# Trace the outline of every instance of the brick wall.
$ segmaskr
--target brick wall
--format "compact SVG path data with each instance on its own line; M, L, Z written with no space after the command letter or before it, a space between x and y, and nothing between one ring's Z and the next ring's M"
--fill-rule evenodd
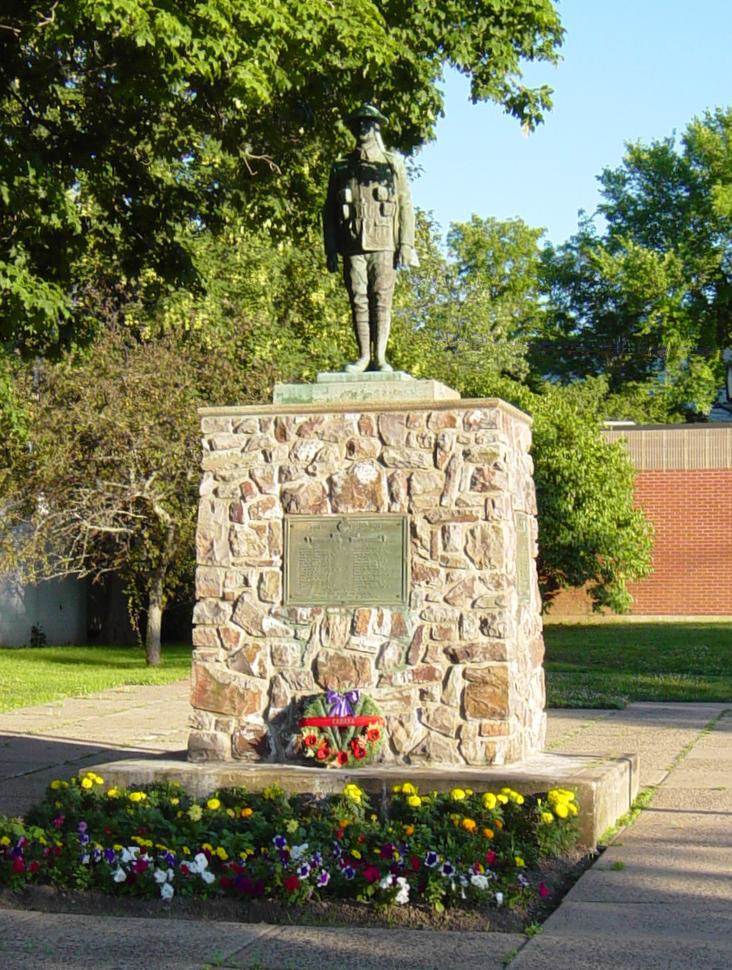
M703 470L643 471L638 473L635 488L636 501L645 511L655 528L654 573L630 587L634 600L633 612L645 614L732 614L732 468Z
M697 469L693 470L644 470L638 472L635 487L636 503L643 508L655 529L653 556L654 570L647 578L630 586L634 601L633 614L682 615L732 615L732 469ZM551 610L551 617L580 616L591 612L589 600L583 590L571 589L559 594Z

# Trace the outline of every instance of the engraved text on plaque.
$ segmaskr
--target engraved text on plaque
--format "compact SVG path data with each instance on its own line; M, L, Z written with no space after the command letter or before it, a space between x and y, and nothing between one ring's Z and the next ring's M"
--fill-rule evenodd
M408 520L406 515L350 515L318 516L294 515L285 517L285 559L284 582L285 604L301 606L407 606L409 559Z

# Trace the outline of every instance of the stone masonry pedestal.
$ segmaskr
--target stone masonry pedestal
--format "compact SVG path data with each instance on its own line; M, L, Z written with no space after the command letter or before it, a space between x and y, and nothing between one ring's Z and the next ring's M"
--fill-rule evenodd
M303 700L327 689L360 689L374 698L385 715L388 740L382 755L386 764L473 766L510 764L541 751L545 731L542 628L535 565L537 527L530 444L530 418L501 400L368 400L202 409L204 455L198 527L190 760L286 763L297 759L291 744ZM409 584L404 606L287 606L283 601L283 540L285 516L341 516L356 513L408 515Z

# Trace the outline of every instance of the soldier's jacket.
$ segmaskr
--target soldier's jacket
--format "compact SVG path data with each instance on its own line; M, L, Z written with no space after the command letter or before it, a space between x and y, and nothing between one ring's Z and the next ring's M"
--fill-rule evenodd
M371 161L362 158L360 151L356 150L333 164L323 216L324 240L326 255L348 255L379 251L394 251L399 248L414 249L414 215L409 185L403 160L398 154L385 151L380 155L383 160Z

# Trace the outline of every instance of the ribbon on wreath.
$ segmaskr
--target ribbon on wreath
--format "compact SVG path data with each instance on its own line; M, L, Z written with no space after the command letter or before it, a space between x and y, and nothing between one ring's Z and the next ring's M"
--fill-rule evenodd
M326 696L327 702L329 706L329 715L332 717L346 717L354 715L354 709L359 699L359 690L353 690L342 693L332 690L328 690Z
M324 716L304 717L299 720L299 727L362 727L374 724L383 724L384 720L381 716L375 715L347 715L345 716Z

